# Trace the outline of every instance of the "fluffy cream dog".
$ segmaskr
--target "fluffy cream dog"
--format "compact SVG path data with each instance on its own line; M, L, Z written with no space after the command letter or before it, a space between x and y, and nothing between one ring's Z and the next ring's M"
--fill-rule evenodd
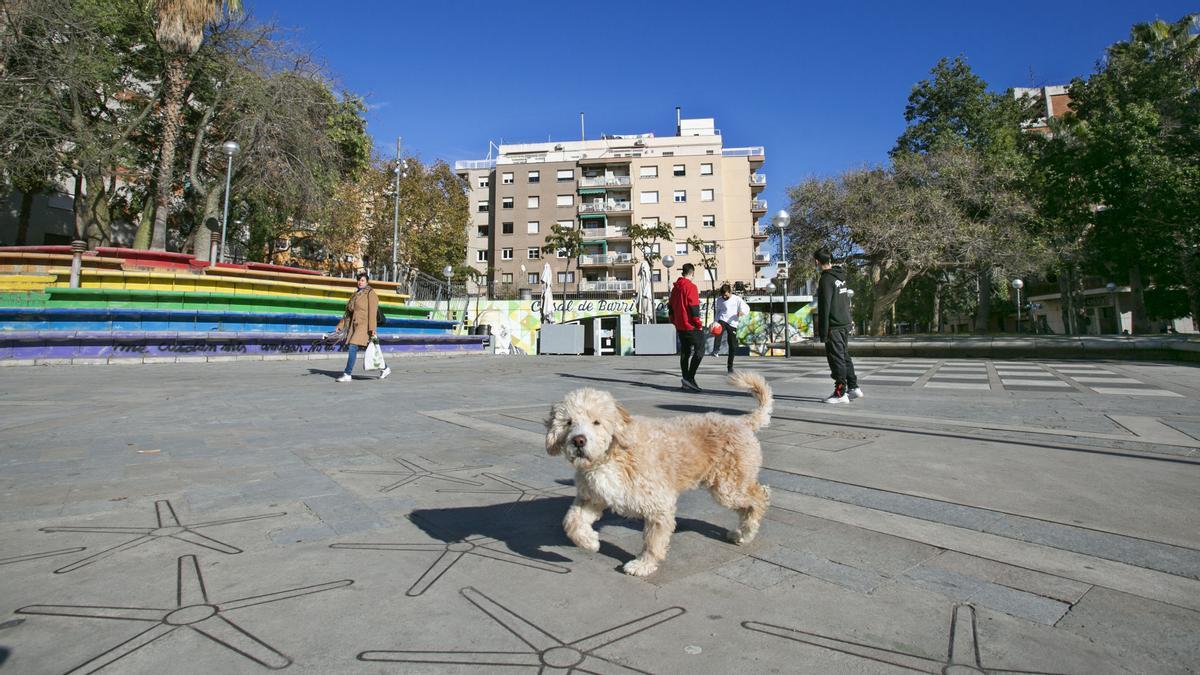
M679 493L703 485L719 504L738 511L740 525L728 535L733 543L747 543L753 539L769 504L769 489L757 481L763 454L754 432L768 424L773 405L771 391L762 376L739 372L729 378L732 385L751 391L758 401L757 410L737 418L714 413L659 419L632 416L609 393L592 389L577 389L553 406L546 423L546 451L551 455L563 454L575 468L576 497L563 522L566 534L577 546L594 552L599 550L599 537L593 526L607 507L623 516L644 518L644 548L640 555L623 566L625 573L642 577L654 573L667 554Z

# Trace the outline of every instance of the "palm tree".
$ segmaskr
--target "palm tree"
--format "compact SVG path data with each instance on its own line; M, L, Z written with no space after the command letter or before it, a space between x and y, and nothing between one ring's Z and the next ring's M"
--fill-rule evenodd
M202 45L206 27L219 19L228 11L232 13L241 11L241 0L145 0L152 3L156 19L155 38L167 58L164 87L162 135L157 180L156 208L151 238L151 249L166 250L166 223L172 184L176 145L182 124L181 111L184 97L186 64Z

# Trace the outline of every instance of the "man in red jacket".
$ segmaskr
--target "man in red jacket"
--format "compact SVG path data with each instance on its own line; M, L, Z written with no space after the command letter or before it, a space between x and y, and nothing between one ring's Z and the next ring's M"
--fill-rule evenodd
M695 375L703 357L705 343L703 322L701 318L698 290L690 278L694 272L694 264L687 263L682 266L680 278L675 282L670 295L668 306L670 319L676 328L680 346L680 361L683 390L702 391L695 381Z

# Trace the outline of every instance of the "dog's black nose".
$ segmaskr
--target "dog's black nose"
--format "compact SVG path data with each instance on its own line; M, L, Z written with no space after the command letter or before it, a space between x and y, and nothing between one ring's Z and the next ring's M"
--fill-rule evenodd
M576 435L571 438L571 441L574 446L578 448L582 448L586 444L587 440L584 435Z

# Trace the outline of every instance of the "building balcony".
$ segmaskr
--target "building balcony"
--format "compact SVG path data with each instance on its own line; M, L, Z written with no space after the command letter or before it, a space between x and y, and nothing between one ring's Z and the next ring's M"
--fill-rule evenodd
M628 226L608 226L606 227L601 227L583 228L581 231L585 240L618 239L629 239Z
M752 240L759 242L767 240L769 238L769 234L765 228L759 225L755 225L752 229Z
M578 263L580 267L608 266L626 266L634 264L633 253L625 252L614 252L616 253L598 254L590 254L580 255L578 259Z
M755 213L765 213L768 209L767 200L755 199L751 201L751 211Z
M630 201L624 200L605 200L601 201L584 202L580 203L578 212L582 214L593 213L619 213L632 211L632 205Z
M598 176L596 177L581 177L578 182L580 188L629 188L631 185L631 176Z
M609 280L591 281L583 280L578 283L578 290L581 292L632 292L634 289L634 281L630 280Z
M749 185L753 193L754 192L758 192L766 188L766 178L765 174L757 173L752 173L749 178Z
M770 254L762 253L755 253L753 259L753 263L756 267L769 265L771 261L771 257Z

